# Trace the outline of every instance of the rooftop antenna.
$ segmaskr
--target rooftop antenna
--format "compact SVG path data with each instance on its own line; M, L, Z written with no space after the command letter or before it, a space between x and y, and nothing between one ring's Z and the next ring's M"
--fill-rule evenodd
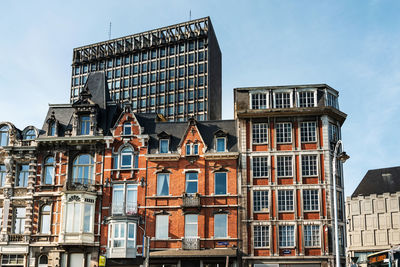
M191 19L191 11L190 9L189 16L189 22Z
M109 30L108 35L110 41L111 38L111 34L112 24L110 20L109 26Z

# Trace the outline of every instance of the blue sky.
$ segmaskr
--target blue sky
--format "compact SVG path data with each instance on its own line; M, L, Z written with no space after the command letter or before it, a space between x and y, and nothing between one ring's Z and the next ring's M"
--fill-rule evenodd
M20 128L30 125L41 127L47 110L48 103L68 103L72 56L72 48L108 39L108 28L111 20L113 38L140 32L189 20L190 9L192 19L210 16L222 51L223 59L223 119L233 118L233 88L248 86L325 83L340 91L340 109L349 115L341 131L345 149L352 158L345 164L345 179L346 195L351 194L368 169L380 168L400 165L400 145L399 141L400 119L400 21L399 17L400 1L371 0L337 1L304 0L224 1L220 0L184 1L119 1L6 1L1 4L0 29L1 34L0 51L0 121L10 121Z

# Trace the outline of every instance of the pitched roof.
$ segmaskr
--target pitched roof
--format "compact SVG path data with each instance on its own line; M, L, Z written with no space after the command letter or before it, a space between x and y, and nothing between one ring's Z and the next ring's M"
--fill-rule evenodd
M396 167L384 168L381 169L369 170L364 177L354 192L353 191L352 197L356 197L362 195L366 196L367 195L376 194L391 193L400 192L400 166Z
M170 137L170 142L169 146L171 151L177 151L180 142L189 126L188 122L163 122L157 121L157 114L153 113L137 113L135 115L139 123L144 129L143 134L149 135L149 153L157 153L159 145L159 138L157 135L162 132L167 133ZM227 149L231 152L237 152L238 150L236 133L235 122L234 120L221 120L217 121L198 121L197 126L202 137L207 147L207 151L214 149L214 135L218 130L222 130L227 133Z

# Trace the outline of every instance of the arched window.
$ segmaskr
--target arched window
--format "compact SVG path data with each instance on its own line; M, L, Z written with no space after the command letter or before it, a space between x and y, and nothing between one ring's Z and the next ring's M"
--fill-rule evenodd
M40 222L40 232L43 234L50 234L50 228L51 214L51 209L50 205L45 205L41 207Z
M27 131L26 132L23 137L24 137L25 140L31 140L36 138L36 135L35 130L31 129Z
M44 164L43 179L43 184L49 185L54 183L54 158L52 157L47 157Z
M73 182L76 183L85 184L85 185L93 183L93 166L94 162L92 156L88 154L84 154L77 156L73 163L73 168L72 173Z
M9 132L9 127L5 125L4 126L0 126L0 146L7 146L9 141L8 138L9 140L8 130Z
M120 153L121 161L121 168L132 168L133 164L133 152L134 152L132 148L130 147L126 147L122 149Z
M39 259L39 267L47 267L48 265L48 257L45 255L41 255Z

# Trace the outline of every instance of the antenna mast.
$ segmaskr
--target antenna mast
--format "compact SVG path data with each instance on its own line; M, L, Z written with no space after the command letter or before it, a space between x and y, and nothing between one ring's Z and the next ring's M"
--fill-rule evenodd
M108 35L110 41L111 38L111 34L112 24L110 21L109 26L109 30Z

